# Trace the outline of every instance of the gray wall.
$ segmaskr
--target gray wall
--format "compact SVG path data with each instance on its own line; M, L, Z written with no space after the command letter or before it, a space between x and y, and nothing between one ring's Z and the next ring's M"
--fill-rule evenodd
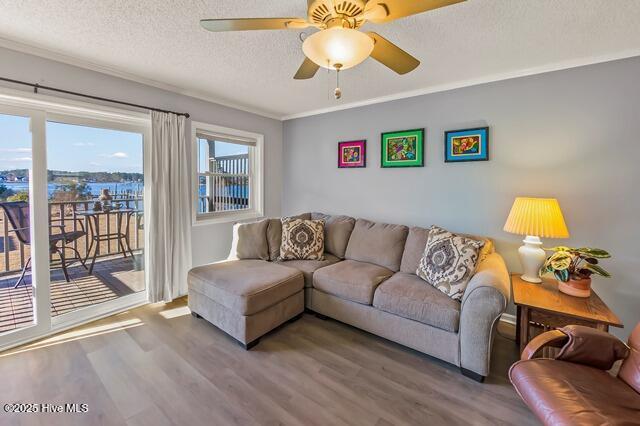
M281 208L283 126L281 121L267 118L159 89L127 80L2 48L0 48L0 76L48 85L65 89L171 110L189 112L193 120L264 134L265 138L265 214L271 216L279 216ZM193 264L198 265L225 258L228 254L231 238L231 224L220 224L194 227L192 232ZM16 89L25 89L18 86L1 84ZM190 139L191 130L188 124L186 133Z
M547 246L562 244L595 246L610 250L614 258L605 264L613 275L613 279L594 278L594 287L607 304L621 317L627 328L615 334L626 337L631 328L640 320L640 199L637 186L640 182L640 57L482 85L288 121L284 125L284 173L283 214L312 210L340 213L382 221L424 226L438 224L455 231L482 234L495 238L498 250L505 258L511 271L520 271L516 251L522 238L501 230L515 196L558 197L571 234L571 240L545 240ZM380 169L380 132L426 127L426 168ZM490 126L490 162L447 164L443 162L443 131L478 126ZM368 139L367 169L337 169L337 141Z

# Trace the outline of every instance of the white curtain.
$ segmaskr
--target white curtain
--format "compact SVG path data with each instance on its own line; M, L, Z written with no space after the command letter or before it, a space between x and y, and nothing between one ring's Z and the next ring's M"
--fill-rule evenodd
M150 263L147 268L150 302L170 301L177 297L187 294L187 273L191 266L191 252L190 159L190 151L188 142L185 136L185 117L172 114L152 111L152 135L150 168L151 172L151 191L147 233L149 240L148 246Z

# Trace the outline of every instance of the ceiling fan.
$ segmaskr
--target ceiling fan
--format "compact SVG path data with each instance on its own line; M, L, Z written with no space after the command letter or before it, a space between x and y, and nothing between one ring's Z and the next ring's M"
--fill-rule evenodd
M200 21L202 27L212 32L258 30L297 30L311 27L315 27L321 30L304 39L303 50L306 58L294 77L296 79L308 79L313 77L320 67L336 70L344 70L359 64L370 56L399 74L406 74L419 66L420 62L415 58L375 32L364 33L357 30L367 21L379 24L461 2L466 0L308 0L308 18L257 18L235 19L204 19Z

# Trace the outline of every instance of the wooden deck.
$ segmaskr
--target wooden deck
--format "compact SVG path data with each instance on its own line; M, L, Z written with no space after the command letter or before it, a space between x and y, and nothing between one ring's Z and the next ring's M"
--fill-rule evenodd
M78 264L69 268L71 282L66 282L60 269L51 270L51 316L57 316L84 307L101 303L118 298L125 295L144 290L144 274L142 262L142 254L136 254L134 259L117 256L102 259L96 262L92 276ZM17 289L13 289L19 274L3 277L0 281L0 333L31 325L33 321L31 274L27 273L24 281Z

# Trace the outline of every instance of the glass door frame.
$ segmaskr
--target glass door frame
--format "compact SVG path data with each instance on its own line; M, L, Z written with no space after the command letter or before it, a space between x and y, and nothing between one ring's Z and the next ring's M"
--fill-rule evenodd
M33 324L3 333L0 337L0 349L18 342L32 340L46 333L51 329L50 300L49 253L48 244L35 244L35 241L49 241L47 194L46 187L38 184L47 178L46 168L37 168L37 164L46 164L46 147L45 142L46 134L45 120L46 114L42 111L6 105L0 102L0 114L29 118L29 127L31 135L31 141L32 159L29 168L29 205L31 241L30 253L31 257L31 276L33 296Z
M0 88L0 113L30 118L30 128L32 136L32 160L29 184L32 245L32 277L34 312L33 325L10 331L0 335L0 351L103 317L114 314L133 307L148 303L149 280L145 269L145 290L109 301L81 308L55 317L51 316L48 207L47 178L47 152L46 125L47 121L54 121L68 124L139 133L143 138L143 174L144 178L143 223L148 223L148 217L151 188L151 176L149 162L151 151L151 123L149 114L135 112L42 95L37 95L10 89ZM149 265L148 232L145 226L144 233L144 265Z

